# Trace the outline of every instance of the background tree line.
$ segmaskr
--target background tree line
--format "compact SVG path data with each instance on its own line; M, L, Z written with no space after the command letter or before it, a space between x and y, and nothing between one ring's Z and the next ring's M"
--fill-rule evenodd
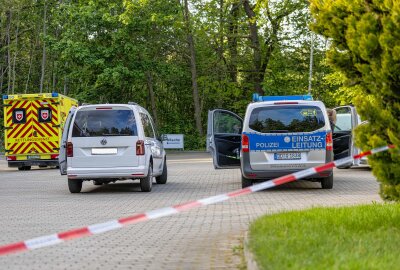
M231 109L243 114L253 92L267 95L304 94L308 91L311 33L308 27L310 16L308 2L304 0L278 0L272 1L252 0L101 0L91 1L69 0L11 0L0 3L0 94L51 92L56 91L89 103L124 103L128 101L134 101L149 109L162 133L182 133L186 135L186 149L204 148L207 110L217 108ZM331 72L324 59L327 41L314 35L314 50L312 94L330 105L335 103L332 95L341 83L327 77Z

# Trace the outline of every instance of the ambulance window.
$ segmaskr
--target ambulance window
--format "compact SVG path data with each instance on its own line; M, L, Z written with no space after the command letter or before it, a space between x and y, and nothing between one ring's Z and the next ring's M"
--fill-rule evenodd
M52 113L51 108L39 108L38 111L38 122L43 123L47 123L51 122L52 118Z
M278 107L274 106L255 108L250 115L249 126L253 130L264 133L280 133L303 132L311 132L319 129L325 126L325 122L323 113L319 107L313 106L297 105L299 106L284 106Z
M72 137L88 137L111 136L137 136L137 130L135 118L133 111L128 109L126 110L96 110L78 111L76 114L73 126Z
M12 115L12 122L15 124L22 124L26 123L26 109L24 108L17 108L13 110Z

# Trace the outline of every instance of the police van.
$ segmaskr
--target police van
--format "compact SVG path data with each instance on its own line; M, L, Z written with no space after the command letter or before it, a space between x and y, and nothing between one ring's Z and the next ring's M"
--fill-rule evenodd
M278 177L333 161L333 143L332 132L325 106L322 101L314 101L311 96L260 96L254 93L253 102L248 105L244 119L230 111L219 109L209 111L208 118L207 141L207 148L212 154L215 169L240 168L242 175L242 187L248 187L254 183ZM323 189L331 189L333 185L333 170L328 170L312 176L306 180L319 181Z

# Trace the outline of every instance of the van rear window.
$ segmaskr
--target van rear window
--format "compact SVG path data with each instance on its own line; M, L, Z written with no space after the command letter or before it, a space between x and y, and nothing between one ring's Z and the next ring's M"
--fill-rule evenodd
M325 126L324 114L320 108L315 106L299 105L297 106L275 106L255 108L250 115L249 127L257 132L266 133L281 133L304 132L311 132L319 129Z
M79 111L77 112L73 126L72 137L88 137L111 136L137 136L137 130L135 118L133 111L129 110L91 110L87 111Z

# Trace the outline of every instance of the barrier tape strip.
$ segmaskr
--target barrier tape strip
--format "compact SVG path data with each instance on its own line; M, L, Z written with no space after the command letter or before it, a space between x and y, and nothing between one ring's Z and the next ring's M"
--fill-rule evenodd
M162 208L139 214L88 226L54 234L39 237L20 242L0 246L0 256L6 255L12 253L16 253L54 245L70 240L92 235L103 233L121 228L125 226L163 217L172 215L198 207L221 202L236 197L252 193L280 185L290 182L325 171L329 169L350 163L353 159L357 159L380 152L386 151L396 146L390 145L364 152L354 156L341 159L322 165L307 169L291 174L253 185L249 187L218 195L169 207Z

